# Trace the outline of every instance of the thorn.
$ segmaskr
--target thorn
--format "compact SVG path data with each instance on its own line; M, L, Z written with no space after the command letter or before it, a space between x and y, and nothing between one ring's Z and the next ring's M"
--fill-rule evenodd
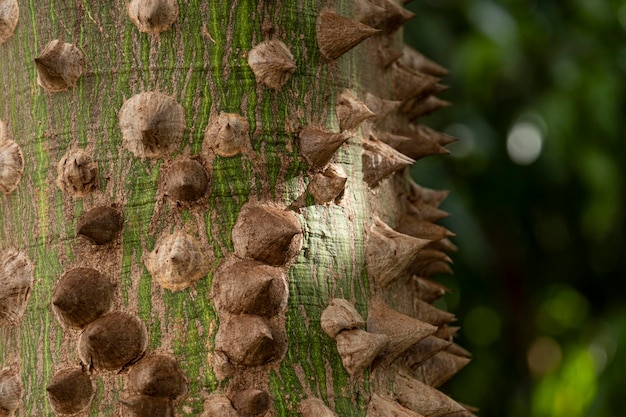
M400 219L396 228L396 231L411 236L432 241L437 241L448 237L450 232L442 226L417 218L419 217L403 214Z
M278 40L268 40L258 44L251 49L248 55L248 63L255 75L257 82L275 90L280 89L288 80L295 71L296 65L293 55L287 46L282 42Z
M427 303L431 303L435 301L443 296L449 292L448 288L440 284L428 279L414 276L413 279L416 285L417 296L422 300Z
M390 0L379 0L375 3L368 0L360 0L355 5L355 15L359 21L375 28L383 30L385 34L392 34L405 24L406 22L415 17L415 14Z
M435 326L439 326L450 323L456 321L456 316L452 313L439 309L424 301L415 298L414 303L414 307L416 312L415 317L420 320L431 324Z
M422 417L422 416L402 406L390 398L385 398L375 393L371 397L369 403L368 401L367 417Z
M423 383L418 380L411 377L402 372L396 375L394 386L396 397L401 405L425 416L447 416L457 412L466 411L462 406L452 399L436 389Z
M410 181L411 192L410 201L421 201L434 207L438 207L441 203L448 196L450 192L447 190L436 190L430 189L426 187L421 186L414 182Z
M249 146L249 124L247 118L237 113L232 113L220 112L218 116L211 116L208 124L204 132L203 153L210 154L212 153L224 157L231 157L240 153Z
M232 231L232 237L235 254L241 258L251 258L275 266L283 265L290 260L299 252L302 242L302 228L295 214L291 211L284 210L268 205L255 205L245 206L239 214L238 220Z
M410 216L415 216L422 220L429 222L434 223L445 218L449 217L449 213L427 204L421 201L417 201L407 207L407 214Z
M381 31L371 27L339 15L327 9L323 9L319 14L316 21L317 39L318 46L322 55L329 61L335 60L366 39L380 32Z
M452 143L456 143L458 139L443 133L437 131L424 125L418 124L413 124L410 131L404 131L400 133L408 136L418 136L426 138L442 146L446 146Z
M425 157L437 155L444 155L449 154L449 151L436 143L423 138L417 138L399 135L387 132L378 132L376 136L379 140L389 145L398 151L416 161Z
M366 243L366 263L368 275L373 279L378 286L385 287L396 281L407 274L408 269L418 254L429 242L429 240L417 238L395 231L378 218L375 218Z
M231 314L251 314L268 317L276 315L286 307L288 292L287 284L282 269L252 260L237 260L231 263L220 266L213 276L212 285L212 297L216 308L220 311L225 311Z
M362 160L363 178L372 189L381 181L395 172L413 164L415 161L409 157L397 151L390 146L373 138L368 139L364 139L362 144L363 148Z
M439 78L434 77L411 69L405 66L399 62L395 62L390 66L389 70L391 74L392 88L392 93L393 99L405 101L417 97L427 97L437 90L438 86Z
M325 403L321 400L317 398L313 397L309 397L298 404L297 409L298 413L303 417L337 417L337 414L327 407Z
M341 93L337 99L336 108L336 112L341 131L348 130L358 127L364 120L377 116L361 101L350 91L346 89Z
M472 356L471 352L470 352L461 346L455 343L452 343L451 345L446 348L446 351L455 355L458 356L469 358L473 357Z
M460 329L460 327L459 326L455 326L443 325L444 326L440 326L434 335L445 340L453 341L454 336L455 338L457 334Z
M360 329L343 330L336 336L337 348L344 367L350 375L358 374L370 366L372 362L387 345L391 339L387 335L383 334L369 333Z
M324 310L321 315L321 326L324 332L330 337L334 339L341 331L353 329L365 326L365 321L357 311L352 303L344 299L334 298Z
M404 355L406 364L411 370L415 371L423 362L449 347L452 345L451 341L442 339L433 335L425 338L409 348Z
M306 190L314 197L316 204L326 204L333 201L337 204L339 204L343 196L345 190L345 186L348 176L340 165L330 164L326 170L322 173L318 173L313 176Z
M446 252L458 252L458 247L447 238L438 241L434 241L429 244L427 248L434 249Z
M387 100L379 98L379 97L373 94L368 92L365 98L365 102L367 106L376 116L371 119L375 124L379 124L387 120L389 116L395 112L397 112L402 102L400 101Z
M450 102L440 99L434 95L430 95L426 97L422 97L422 96L410 99L403 103L400 110L404 114L411 120L415 120L419 118L430 114L438 110L448 107L452 105Z
M298 143L300 152L303 157L311 168L316 169L322 169L327 165L341 145L349 139L348 135L344 133L338 133L328 132L315 128L304 128L298 135Z
M275 330L268 321L259 316L251 315L237 315L221 322L215 338L215 350L223 352L233 364L247 366L258 366L274 360L282 355L283 347L279 346L278 339L274 334Z
M388 335L390 340L382 353L382 364L391 364L393 361L410 347L426 337L433 334L437 331L436 327L401 313L392 309L379 299L373 299L368 306L367 331L373 333L379 333Z
M222 395L214 394L210 394L207 399L204 406L204 414L201 415L204 417L241 417L234 408L230 400L226 397Z
M260 416L264 415L270 406L272 398L270 396L266 391L254 388L248 388L234 393L231 398L231 401L233 406L241 417L245 417Z
M435 262L431 263L426 266L418 271L414 271L415 274L420 276L429 277L436 275L453 275L453 271L447 262L440 261Z
M435 388L439 387L467 365L470 361L470 359L466 357L458 356L446 351L441 351L423 363L418 370L420 381Z
M421 72L437 77L442 77L449 74L449 70L426 57L424 55L408 45L404 45L402 61L409 67Z
M392 43L381 40L378 45L377 50L379 61L383 69L387 68L392 64L397 61L402 57L402 51L397 49Z

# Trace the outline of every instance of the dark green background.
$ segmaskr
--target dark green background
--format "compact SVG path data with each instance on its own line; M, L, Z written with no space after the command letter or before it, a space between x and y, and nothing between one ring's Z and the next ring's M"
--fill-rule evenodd
M452 71L443 81L452 88L439 96L454 103L452 107L423 119L423 123L458 136L459 142L451 146L452 156L423 160L414 167L415 178L423 185L454 190L442 207L453 214L443 222L459 235L454 240L461 250L453 256L456 276L438 278L454 291L443 302L458 315L462 328L459 342L474 353L474 361L442 388L458 400L479 407L481 417L609 417L625 415L624 387L626 383L626 256L623 189L625 164L626 2L613 0L533 1L511 0L418 0L408 6L418 15L405 28L406 41ZM513 162L507 150L507 136L519 124L529 127L543 137L541 154L534 162L523 165Z

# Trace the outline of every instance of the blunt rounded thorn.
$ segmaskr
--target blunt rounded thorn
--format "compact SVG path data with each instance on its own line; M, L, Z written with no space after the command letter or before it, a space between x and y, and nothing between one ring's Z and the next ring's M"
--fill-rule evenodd
M466 411L465 408L438 390L423 383L403 373L397 373L394 385L396 398L401 405L425 416L445 416L452 415L452 413Z
M60 321L67 326L74 328L82 328L102 315L109 311L113 298L115 287L103 274L92 268L78 267L65 272L57 282L52 293L52 305Z
M131 417L175 417L175 411L173 402L167 398L154 397L142 395L136 395L120 400L120 402L130 413Z
M212 153L224 157L232 157L242 152L249 144L249 124L247 118L235 113L230 113L222 112L217 116L211 118L207 127L204 132L203 153Z
M231 401L233 406L241 417L251 417L264 415L269 408L271 403L271 397L266 391L254 388L251 388L236 392L231 395Z
M175 201L184 202L190 202L195 201L201 198L206 194L209 184L209 178L206 170L198 161L191 159L183 159L175 162L167 168L163 174L163 188L166 195Z
M148 344L148 336L145 324L136 316L126 312L114 311L104 315L87 325L78 340L78 354L83 364L99 370L119 371L139 360L144 354Z
M177 20L179 13L179 8L177 0L131 0L127 8L128 14L130 18L140 31L146 33L153 35L157 35L170 29L173 23Z
M450 72L447 69L426 57L424 55L408 45L404 45L402 61L409 67L415 70L437 77L441 77L446 75Z
M412 346L404 353L405 363L410 369L414 371L425 361L429 359L438 353L452 346L452 341L442 339L433 335L431 335L421 340Z
M286 278L282 269L252 260L241 260L220 268L215 272L212 282L212 294L215 306L220 311L225 311L231 314L251 314L269 317L277 314L286 308L288 295L288 290Z
M380 32L379 30L358 22L339 15L332 11L325 9L319 13L316 21L317 43L323 57L330 61L335 60L366 39Z
M121 232L123 224L123 218L121 213L116 209L110 206L98 206L84 213L78 222L77 227L77 235L81 235L87 238L96 244L100 245L108 243L114 240Z
M343 133L336 133L324 131L316 128L304 128L298 135L298 147L302 156L311 168L316 169L321 169L327 165L341 145L349 139L349 136Z
M135 95L123 103L119 113L119 122L125 147L139 158L156 158L168 156L179 148L185 128L185 122L184 109L174 98L159 92L144 92Z
M301 417L337 417L337 414L333 411L321 400L314 397L310 397L298 403L297 410Z
M293 258L299 251L302 243L302 228L293 211L282 210L271 206L252 205L242 209L232 232L232 238L236 255L242 258L251 258L275 266L283 265Z
M73 196L80 197L90 193L97 187L98 175L98 168L92 157L85 150L79 150L75 151L69 151L62 157L57 166L58 175L56 181L57 186L64 192Z
M348 178L346 173L340 165L331 164L321 173L317 173L313 175L307 188L308 193L314 197L316 204L326 204L334 201L337 204L339 204L344 193L346 183Z
M58 370L52 378L46 388L50 404L54 412L60 414L74 414L85 410L91 403L94 393L93 385L90 376L80 367Z
M364 140L362 144L363 148L362 157L362 162L363 178L371 188L376 187L383 179L404 168L413 164L415 161L409 157L397 151L390 146L380 141L371 138L368 140Z
M24 160L21 148L16 142L8 138L6 132L6 124L0 119L0 192L7 195L13 192L19 184L23 173L24 165Z
M161 287L173 291L179 291L191 286L206 275L210 268L209 249L204 247L196 238L177 228L173 234L167 233L158 240L153 251L145 255L144 263L152 277Z
M375 299L370 302L368 307L367 328L367 332L386 334L391 339L382 353L384 363L391 363L400 355L410 347L425 338L433 334L437 331L437 327L408 316L392 309L380 300Z
M366 263L368 274L378 286L385 287L389 285L408 274L409 268L418 255L429 242L429 240L414 237L395 231L378 218L375 218L366 242Z
M0 371L0 416L6 416L8 417L13 416L14 412L19 408L22 401L23 391L22 381L20 375L16 370L9 368L5 368Z
M295 71L296 65L293 55L287 46L282 42L278 40L267 40L256 45L248 52L248 63L256 77L257 82L275 90L280 89L288 80Z
M241 417L238 412L234 409L232 404L230 400L226 397L222 395L214 394L210 394L207 398L204 405L204 412L201 417Z
M143 358L131 368L128 378L129 389L135 393L153 397L168 398L172 400L176 400L186 395L188 391L188 384L186 379L175 358L168 355L158 354L153 354Z
M458 356L446 351L441 351L427 360L418 367L419 380L428 385L437 388L442 385L463 368L471 361L471 359L463 356Z
M368 368L376 357L380 354L390 341L390 339L387 335L383 334L368 333L360 329L343 330L336 336L337 348L345 369L351 375L357 374Z
M360 125L364 120L377 116L370 109L349 90L346 89L338 96L336 104L336 112L341 131L353 129Z
M260 316L252 315L240 315L232 317L228 320L221 322L215 339L215 350L224 352L224 353L234 365L253 366L259 366L276 359L283 354L284 348L276 336L276 329L271 326L269 322Z
M19 8L17 0L4 0L0 2L0 44L2 44L8 40L13 34L18 22L19 18Z
M417 413L402 406L392 399L381 396L375 393L373 393L368 403L367 417L423 417L422 415Z
M341 331L345 330L354 329L365 326L365 321L355 308L353 304L344 299L335 298L330 300L329 304L322 312L320 319L321 328L328 336L334 339Z
M59 92L64 91L74 86L84 71L84 55L77 47L69 43L65 43L59 39L55 39L47 44L39 57L35 58L35 66L38 76L36 82L48 92Z
M7 326L15 326L20 322L26 309L26 304L28 300L33 283L33 266L27 257L24 253L9 248L0 255L0 327Z

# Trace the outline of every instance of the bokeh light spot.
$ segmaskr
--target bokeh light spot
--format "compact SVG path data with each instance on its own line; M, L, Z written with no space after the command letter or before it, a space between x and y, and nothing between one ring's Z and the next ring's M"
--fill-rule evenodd
M553 339L548 337L540 337L535 340L530 347L527 353L527 361L530 371L537 377L554 370L559 366L562 358L562 353L560 345Z
M520 165L528 165L534 162L540 156L543 144L543 134L541 128L533 122L523 121L516 123L510 131L507 138L507 152L512 161Z
M536 317L538 326L544 333L553 334L559 334L568 329L574 329L581 325L587 317L588 309L588 302L586 298L573 288L565 285L557 285L549 288L547 292L544 300L538 308Z
M485 306L478 306L471 310L466 316L463 323L464 333L470 341L472 343L479 346L487 346L497 340L501 332L501 320L497 312L492 308Z

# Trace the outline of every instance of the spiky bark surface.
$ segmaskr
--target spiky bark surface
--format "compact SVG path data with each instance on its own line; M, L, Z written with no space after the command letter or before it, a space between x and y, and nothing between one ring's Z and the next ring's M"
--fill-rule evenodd
M419 132L416 107L440 90L430 64L419 67L404 54L398 26L410 16L389 0L363 0L358 7L349 2L234 0L229 1L151 0L104 2L83 0L73 3L26 0L19 2L19 20L12 35L4 24L0 56L0 141L5 147L0 159L1 218L0 325L0 415L39 416L77 412L85 416L306 416L377 416L389 409L397 415L469 415L465 409L424 384L439 383L465 362L442 355L421 372L420 363L451 347L449 343L423 343L430 338L450 339L452 317L424 307L415 299L434 300L445 291L425 278L446 268L447 231L434 228L424 213L432 213L445 195L411 183L403 169L414 160L384 142L392 134L416 138L421 153L439 154L442 143ZM94 292L114 287L110 302L96 304L79 281L82 273ZM404 218L415 218L409 235L394 231ZM326 335L320 322L324 311L334 330ZM15 1L0 1L0 9L13 10ZM343 306L342 314L327 310L329 304ZM352 21L357 10L363 23Z

